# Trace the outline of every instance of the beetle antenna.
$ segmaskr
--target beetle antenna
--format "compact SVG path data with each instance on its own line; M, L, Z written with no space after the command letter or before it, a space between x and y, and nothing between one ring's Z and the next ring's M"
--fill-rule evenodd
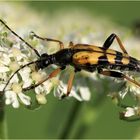
M27 42L15 32L1 19L0 18L0 22L12 33L22 41L35 52L38 57L40 57L40 56L39 52L35 49Z

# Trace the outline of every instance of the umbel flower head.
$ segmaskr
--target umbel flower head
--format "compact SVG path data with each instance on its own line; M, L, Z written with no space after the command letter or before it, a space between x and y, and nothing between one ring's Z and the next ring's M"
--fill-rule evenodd
M3 29L1 32L0 55L1 58L0 63L0 70L1 68L0 75L1 79L0 84L0 90L4 92L5 102L7 104L12 104L13 107L18 108L19 106L19 101L24 104L28 106L29 105L31 105L31 97L23 93L23 89L35 84L43 79L43 77L47 75L44 71L38 70L40 71L36 71L34 66L25 67L20 70L19 69L26 64L29 63L35 59L35 58L32 52L28 49L26 49L25 44L24 44L19 41L13 41L9 46L11 35L11 34L5 31L7 30ZM38 103L42 104L46 103L45 98L45 97L50 91L52 87L51 81L49 80L48 80L34 89ZM10 79L11 75L13 77ZM44 85L48 84L47 85L47 86ZM6 36L4 35L7 34ZM9 81L8 83L6 82Z

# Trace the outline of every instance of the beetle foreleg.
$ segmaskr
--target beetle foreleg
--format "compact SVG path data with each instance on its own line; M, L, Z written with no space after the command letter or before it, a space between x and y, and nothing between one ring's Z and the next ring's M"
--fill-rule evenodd
M74 78L75 74L74 70L70 75L68 82L67 93L61 96L61 99L63 99L68 96L69 96L69 95L71 91Z
M34 37L38 38L38 39L47 41L59 43L60 47L60 49L64 49L64 45L63 42L60 41L55 39L47 38L41 37L36 34L33 32L31 32L33 36Z
M57 76L61 71L63 68L58 68L56 69L52 72L49 74L50 75L36 84L30 86L26 88L23 88L23 91L25 91L33 89L40 85L44 82L52 78Z

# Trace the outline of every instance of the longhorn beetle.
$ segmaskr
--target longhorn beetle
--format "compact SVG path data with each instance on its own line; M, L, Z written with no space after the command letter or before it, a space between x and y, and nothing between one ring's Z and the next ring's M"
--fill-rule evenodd
M58 75L60 72L66 68L66 66L70 65L74 67L74 71L71 73L68 81L67 92L66 94L61 97L63 98L69 95L72 88L72 84L74 79L75 73L80 71L83 70L90 72L94 72L96 71L100 74L112 77L119 78L123 78L131 82L140 87L140 83L131 78L130 78L121 72L128 71L133 71L140 72L140 61L128 55L128 54L119 37L115 34L114 33L109 36L104 43L102 47L86 44L78 44L74 45L71 41L68 48L64 48L64 44L61 41L53 39L41 37L34 33L33 32L33 36L41 40L49 41L59 43L60 47L60 50L53 54L49 55L46 53L40 55L36 49L35 49L27 42L13 31L4 21L0 19L0 22L12 33L22 41L30 48L35 52L38 57L39 58L35 61L31 62L22 66L10 77L5 86L3 89L3 93L4 92L10 81L16 73L25 67L29 66L30 65L35 64L38 69L43 69L47 67L52 64L54 64L58 66L58 68L49 74L49 76L44 79L36 84L30 86L26 88L23 88L23 92L34 88L38 86L47 80ZM115 50L109 49L114 40L115 39L116 39L120 48L121 48L122 52L122 53Z

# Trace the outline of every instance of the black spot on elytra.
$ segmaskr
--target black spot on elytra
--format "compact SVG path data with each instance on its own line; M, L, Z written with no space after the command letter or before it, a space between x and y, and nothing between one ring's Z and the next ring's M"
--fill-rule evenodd
M100 56L98 59L98 64L104 65L105 64L109 64L108 60L106 55L102 55L104 56Z
M122 53L118 52L116 52L115 64L122 64L121 59L122 61L123 56Z

